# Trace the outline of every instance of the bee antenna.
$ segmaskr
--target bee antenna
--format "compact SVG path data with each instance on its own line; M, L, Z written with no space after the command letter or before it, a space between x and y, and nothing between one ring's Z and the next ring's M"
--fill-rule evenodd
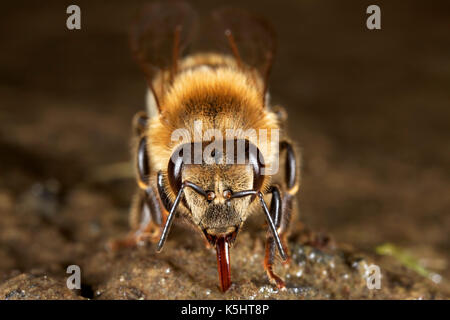
M187 186L191 188L198 193L207 198L207 193L200 187L195 184L185 180L182 184L180 189L173 204L166 222L162 233L159 241L157 245L157 252L161 251L167 238L174 219L176 214L176 210L184 194L184 190Z
M167 219L162 233L159 241L157 245L157 252L160 252L162 249L166 240L174 219L175 218L176 208L177 208L180 201L184 194L183 193L185 185L183 183L179 191L171 209Z
M259 191L257 194L260 200L260 202L262 206L273 237L274 237L278 250L283 261L287 260L287 256L285 252L280 239L273 220L268 209L266 204L264 200L263 194ZM278 211L280 206L277 203L276 207L275 218L279 217ZM277 201L279 201L279 194L277 194Z
M244 190L246 191L235 192L230 198L240 198L248 196L253 196L257 195L258 196L269 226L272 235L275 240L278 250L283 261L287 260L287 256L283 247L277 231L275 225L278 224L280 205L280 195L278 191L272 191L272 198L275 202L273 203L274 207L274 213L275 223L274 222L267 206L264 200L264 196L260 191L250 190Z

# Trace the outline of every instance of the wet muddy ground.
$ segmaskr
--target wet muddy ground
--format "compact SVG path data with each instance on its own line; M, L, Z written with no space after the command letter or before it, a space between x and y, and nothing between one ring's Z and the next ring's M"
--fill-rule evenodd
M450 7L445 1L429 3L414 1L382 2L382 31L368 31L365 27L365 9L371 2L355 1L338 4L332 1L283 1L275 6L271 1L249 1L241 5L268 16L277 29L279 49L271 80L273 100L287 108L291 133L303 152L302 186L299 196L300 222L295 220L290 243L292 262L289 267L277 266L277 270L286 280L287 290L280 292L268 283L262 267L264 231L255 216L254 229L245 228L231 252L233 286L225 295L219 292L215 253L204 248L202 238L181 226L174 228L162 254L156 254L153 245L112 253L105 250L106 241L127 234L127 212L135 184L130 176L129 149L131 118L144 104L145 82L130 57L127 45L127 26L140 1L79 2L82 12L82 31L68 31L65 27L65 5L57 1L49 1L46 6L25 2L5 3L0 20L1 47L0 64L0 299L213 299L222 298L267 299L385 298L416 299L449 298L450 170L450 132L448 122L450 114L450 48L449 35ZM80 265L82 272L82 290L69 291L66 287L66 267L73 264ZM367 267L373 263L381 267L381 290L369 290L366 285ZM192 1L202 14L215 6L207 1Z

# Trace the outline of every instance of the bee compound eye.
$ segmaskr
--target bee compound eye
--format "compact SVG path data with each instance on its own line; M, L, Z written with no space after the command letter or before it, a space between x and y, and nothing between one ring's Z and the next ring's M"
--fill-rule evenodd
M231 199L232 195L232 191L230 190L225 190L223 193L223 197L227 200Z
M209 191L209 193L208 191L206 197L208 201L213 201L215 198L215 193L213 191Z

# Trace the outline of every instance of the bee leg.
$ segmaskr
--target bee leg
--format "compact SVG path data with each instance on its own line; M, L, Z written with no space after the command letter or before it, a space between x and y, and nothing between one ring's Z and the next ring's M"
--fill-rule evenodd
M291 260L291 256L287 240L289 228L293 207L293 196L287 193L285 193L282 198L282 204L280 222L278 229L279 234L282 245L285 252L286 252L287 258L286 260L282 262L286 266L290 264Z
M113 251L123 248L135 247L148 241L155 243L158 241L162 231L161 227L163 223L164 218L160 203L155 194L153 188L149 187L146 191L139 190L133 200L130 215L130 223L132 230L128 235L121 239L114 240L109 242L108 247Z
M265 252L264 268L270 281L276 284L279 289L285 288L285 284L283 280L273 271L273 266L276 254L276 245L275 240L272 234L268 232L266 240ZM282 217L280 216L282 213L281 206L282 208L281 200L280 191L278 187L272 186L269 192L272 193L272 198L270 206L270 213L275 226L278 231L281 224ZM282 247L285 247L284 243Z
M299 189L299 176L298 163L294 147L287 141L283 141L280 145L281 151L286 151L285 168L285 186L283 189L280 223L278 230L284 250L287 253L288 259L282 263L288 265L290 262L290 255L287 243L287 239L290 223L296 200L295 196Z
M287 257L283 264L288 265L290 262L290 255L287 240L288 232L295 201L295 196L299 188L299 184L298 163L296 157L295 150L289 142L283 141L280 145L281 152L286 151L285 170L285 180L282 188L274 186L271 188L270 193L272 193L271 209L271 215L280 238L282 245ZM275 242L272 236L268 234L266 242L264 267L268 276L271 281L276 283L277 287L281 288L285 287L284 281L274 273L273 268L276 252ZM281 188L283 191L281 196Z
M278 288L280 289L285 288L285 284L283 280L273 271L273 266L275 258L275 249L276 251L274 239L270 237L268 237L266 241L265 254L264 264L264 268L268 277L270 282L275 283Z
M145 216L144 203L144 194L139 190L135 195L132 202L129 215L130 219L129 220L132 231L131 230L125 237L117 239L110 240L107 245L107 248L112 251L116 251L125 248L135 247L138 242L136 236L136 231L133 231L134 230L138 229L139 221L141 217Z

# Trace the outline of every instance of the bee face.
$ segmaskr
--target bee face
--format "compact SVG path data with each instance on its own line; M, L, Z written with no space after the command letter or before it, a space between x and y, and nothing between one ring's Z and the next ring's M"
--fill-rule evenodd
M183 179L190 181L201 187L207 194L206 198L191 189L186 189L185 194L186 203L189 208L192 215L192 220L205 234L215 236L230 234L237 230L246 219L248 215L248 208L250 204L250 198L239 198L231 199L231 195L235 192L251 189L253 184L253 169L248 165L214 165L186 165L183 172Z

